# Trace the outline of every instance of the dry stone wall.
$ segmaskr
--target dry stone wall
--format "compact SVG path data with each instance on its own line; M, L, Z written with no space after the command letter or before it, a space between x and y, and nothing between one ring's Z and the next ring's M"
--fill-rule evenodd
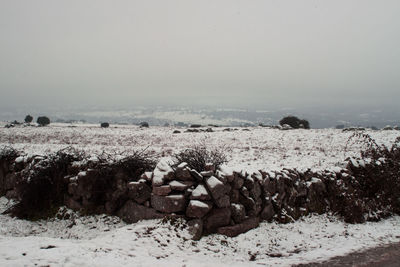
M166 159L161 159L153 171L144 173L137 177L131 177L118 168L106 171L92 168L90 162L72 162L63 174L65 189L63 200L65 205L74 210L90 213L104 213L117 215L130 223L145 219L161 218L172 215L186 218L194 239L199 239L203 234L217 233L229 236L236 236L258 226L261 221L277 221L281 223L290 223L307 214L333 212L343 216L348 222L359 222L376 219L390 214L391 210L372 200L367 201L361 197L356 175L361 168L366 168L365 162L350 160L348 168L331 171L311 172L313 171L300 172L295 169L285 169L274 172L261 171L250 173L245 171L237 172L229 172L216 169L211 163L206 165L206 169L201 172L191 169L185 162L175 166ZM40 161L46 160L46 157L20 157L0 161L0 194L8 197L22 199L17 189L19 184ZM382 165L378 162L369 164Z

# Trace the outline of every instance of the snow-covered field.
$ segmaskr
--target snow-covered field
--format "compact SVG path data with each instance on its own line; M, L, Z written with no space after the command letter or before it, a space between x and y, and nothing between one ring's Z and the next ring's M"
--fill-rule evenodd
M112 125L104 130L97 125L78 124L74 125L66 124L52 124L46 127L30 127L0 128L0 145L11 145L15 148L29 154L44 154L56 151L69 146L85 150L89 153L100 153L104 151L111 153L129 153L129 151L146 149L156 156L170 156L195 144L205 143L211 148L216 147L225 150L229 160L225 166L233 169L250 171L263 169L268 170L280 170L286 167L304 169L310 168L319 169L330 169L336 166L342 166L344 158L351 156L358 156L361 148L360 144L347 143L349 137L352 133L334 129L296 130L285 131L258 127L254 128L231 128L232 131L224 131L225 128L213 128L214 132L186 133L184 128L160 127L141 128L130 125ZM400 135L400 131L366 131L380 144L390 145ZM183 132L179 134L172 134L177 129Z
M353 225L346 224L334 217L327 215L306 217L294 223L279 225L275 223L261 223L260 227L234 238L230 238L220 235L212 235L204 237L199 241L190 241L189 234L179 225L173 225L157 220L145 221L130 225L126 225L117 218L102 215L86 217L79 217L72 213L70 218L31 222L12 218L7 215L0 215L0 266L48 265L53 266L148 266L156 264L163 266L213 266L274 265L289 266L293 264L324 260L330 257L341 255L354 251L400 240L400 217L396 216L376 223L368 223ZM158 156L169 156L193 145L204 142L211 148L216 147L225 149L229 161L224 168L250 171L259 169L272 170L279 170L285 167L300 168L329 169L342 166L346 157L359 155L361 145L347 142L351 133L333 129L283 131L263 128L251 128L245 132L242 127L232 131L223 131L223 128L214 128L215 132L207 133L188 133L172 134L176 128L162 127L153 127L141 129L135 126L112 126L107 129L102 129L97 125L81 125L53 124L47 127L32 127L0 128L0 146L10 145L29 154L45 154L70 146L82 149L90 153L113 152L120 153L144 149ZM399 131L366 131L380 144L390 145L400 133ZM4 198L0 198L0 214L11 204Z

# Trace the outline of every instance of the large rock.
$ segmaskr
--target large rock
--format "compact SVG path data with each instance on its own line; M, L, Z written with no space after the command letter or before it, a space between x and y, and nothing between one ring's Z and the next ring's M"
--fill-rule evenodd
M216 232L219 227L225 226L229 225L231 218L231 209L229 208L224 208L220 209L213 209L207 217L204 222L204 229L206 232L211 233Z
M244 184L244 179L240 177L239 176L236 172L234 178L234 179L232 184L234 189L238 189L242 188L242 187Z
M262 220L264 220L271 221L275 213L272 203L269 200L261 212L260 216Z
M251 211L254 215L256 211L256 204L254 200L252 198L244 196L241 193L239 197L239 202L245 207L248 214L249 215Z
M191 181L178 181L174 180L176 181L171 181L169 184L172 190L180 191L184 191L189 188L193 185L193 182Z
M192 181L193 179L193 178L189 169L186 163L181 163L177 168L175 171L175 177L177 180L186 181Z
M152 192L154 195L165 196L169 194L172 190L170 185L164 185L162 186L155 186L152 188Z
M225 235L229 237L234 237L238 235L246 232L259 226L259 219L258 217L254 217L248 219L243 222L242 223L231 226L227 226L218 228L218 233L221 234Z
M196 219L188 221L188 230L193 240L200 240L201 236L202 238L203 230L203 221L200 219Z
M235 189L234 189L229 192L230 200L231 203L239 203L239 197L240 193L239 190Z
M235 223L239 223L243 222L246 216L246 212L244 206L240 204L231 204L231 208L232 218L233 219Z
M206 184L211 194L214 199L217 199L223 196L225 192L226 189L224 185L220 180L213 176L211 176L206 180Z
M209 204L198 200L191 200L186 210L186 214L188 217L195 218L200 218L204 217L211 209L212 207L213 206Z
M189 199L200 200L211 200L211 197L207 191L204 185L200 184L192 191L192 193Z
M160 196L152 194L151 197L151 206L158 211L165 213L171 213L184 211L186 206L186 199L184 195L178 195Z
M125 204L117 213L117 215L125 221L129 223L134 223L140 220L162 218L164 215L151 208L146 207L133 202L134 201L128 200Z
M128 196L129 198L134 200L138 203L141 204L145 202L149 199L150 199L152 189L145 183L143 182L130 182L127 187L128 187Z
M164 184L166 180L169 180L173 178L175 174L174 171L170 165L173 163L167 158L162 158L158 163L155 168L153 174L153 176L152 180L153 186L160 186Z
M220 208L225 208L230 206L230 199L228 195L224 195L218 199L216 199L214 200L217 207Z

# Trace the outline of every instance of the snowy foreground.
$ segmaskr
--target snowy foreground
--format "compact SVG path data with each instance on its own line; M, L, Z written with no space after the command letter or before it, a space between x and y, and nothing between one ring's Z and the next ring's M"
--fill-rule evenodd
M230 238L220 235L205 236L199 241L190 241L190 236L181 224L173 224L159 220L153 220L127 225L118 218L104 215L80 217L68 210L69 219L53 219L33 222L15 219L5 215L0 215L0 266L47 266L148 266L156 264L160 266L230 266L274 265L287 266L295 264L325 260L329 258L392 242L400 241L400 217L396 216L376 223L371 222L354 225L347 224L335 217L327 215L306 217L294 223L282 225L262 222L260 227L234 238ZM141 129L135 126L113 126L107 129L101 129L96 125L79 125L53 124L48 127L19 127L7 129L0 128L0 146L9 145L28 154L46 154L70 146L82 149L91 154L101 153L102 151L120 153L144 149L158 157L170 156L194 144L204 142L210 147L223 148L230 161L223 167L238 170L280 170L285 167L303 169L310 168L320 170L343 167L345 157L358 156L362 145L355 143L348 143L348 138L353 133L333 129L284 131L264 128L254 128L225 131L221 128L214 128L215 132L188 133L172 134L176 128L162 127L151 127L147 129ZM400 132L396 131L366 131L380 144L391 145ZM11 204L4 198L0 198L0 214Z
M396 216L377 223L367 223L355 225L345 224L336 218L327 215L306 217L294 223L279 225L275 223L261 223L260 227L234 238L230 238L220 235L212 235L204 237L199 241L190 240L189 235L180 223L173 224L159 220L142 221L135 224L126 225L117 218L103 215L76 218L72 212L69 219L51 219L47 221L30 222L11 218L5 215L0 215L0 266L24 266L28 265L73 266L148 266L156 264L160 266L270 266L277 265L281 266L325 260L332 257L400 240L400 217ZM0 198L0 213L9 205L5 198Z

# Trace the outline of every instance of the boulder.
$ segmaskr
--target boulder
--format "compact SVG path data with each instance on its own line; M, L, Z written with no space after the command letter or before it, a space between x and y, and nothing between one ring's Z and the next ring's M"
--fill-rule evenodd
M249 176L247 176L244 180L244 185L247 189L252 190L254 186L255 183L253 178Z
M192 240L194 240L196 241L201 239L203 232L203 221L200 219L194 219L189 221L188 222L188 231L191 236L192 236Z
M233 181L232 185L234 189L238 189L242 188L244 183L244 179L240 177L236 174Z
M194 184L192 181L171 181L169 184L172 190L180 191L184 191L189 188Z
M182 168L178 168L183 164L179 165L177 169L175 171L175 177L177 180L186 181L192 181L193 179L193 178L188 168L186 167Z
M244 196L241 194L240 193L239 200L240 204L241 204L245 207L248 214L252 211L253 212L255 213L256 209L256 204L254 200L252 198Z
M219 198L214 200L215 203L218 208L225 208L230 206L230 199L228 195L223 195L223 196Z
M192 191L190 198L190 199L199 200L211 200L211 197L207 191L204 185L200 184Z
M158 212L154 209L143 206L133 202L134 201L129 200L125 204L117 213L117 217L118 216L128 223L134 223L140 220L162 218L164 215Z
M229 206L231 207L232 219L233 219L235 223L239 223L243 222L246 217L246 212L244 206L240 204L234 204L234 203Z
M231 226L227 226L218 228L218 233L230 237L234 237L246 232L259 226L259 219L258 217L254 217L246 220L239 224L238 224Z
M209 214L204 221L204 230L209 233L217 232L217 229L220 227L229 225L229 224L231 220L231 209L229 208L224 208L220 209L213 209Z
M159 186L163 185L166 180L171 180L174 176L174 172L171 166L170 167L171 163L168 158L164 158L159 161L154 170L152 180L153 186Z
M190 200L189 204L186 210L186 214L188 217L195 218L201 218L203 217L211 210L212 206L213 205L197 200Z
M239 191L240 190L234 189L229 192L230 200L231 203L239 203Z
M184 211L186 206L186 199L184 195L176 195L160 196L153 194L151 196L151 206L158 211L165 213L171 213Z
M217 199L223 196L224 194L226 189L224 185L220 180L213 176L211 176L206 180L206 184L211 194L214 199Z
M264 220L271 221L275 213L273 206L271 202L268 202L265 206L261 212L260 216L262 220Z
M141 204L145 202L149 199L150 199L152 190L146 183L140 182L131 182L127 184L128 190L128 196L129 198L134 200L138 203Z
M152 192L154 195L165 196L169 194L172 190L170 185L164 185L162 186L156 186L152 188Z

